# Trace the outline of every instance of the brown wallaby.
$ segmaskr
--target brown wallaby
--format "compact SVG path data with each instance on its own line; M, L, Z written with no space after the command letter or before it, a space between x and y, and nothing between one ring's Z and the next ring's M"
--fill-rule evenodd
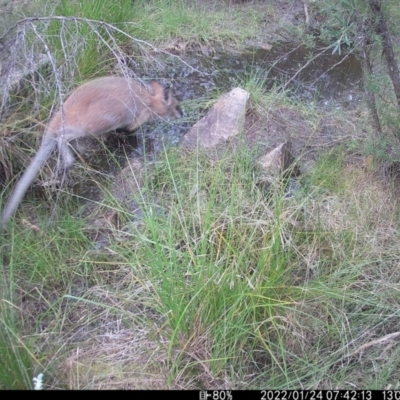
M118 129L125 131L132 132L141 125L157 118L178 118L183 116L177 100L173 96L170 88L164 89L161 84L155 81L151 81L148 89L131 79L120 77L107 76L90 81L74 89L62 106L51 119L45 130L41 144L36 154L17 183L15 188L3 210L0 226L1 232L14 213L26 192L34 180L40 169L50 157L53 150L57 145L65 168L71 166L74 161L73 153L68 142L81 137L92 136L98 136Z

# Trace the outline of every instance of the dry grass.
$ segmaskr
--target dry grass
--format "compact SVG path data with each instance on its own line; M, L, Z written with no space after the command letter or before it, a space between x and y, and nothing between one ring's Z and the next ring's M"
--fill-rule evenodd
M170 389L179 387L170 386L167 381L167 374L165 363L167 356L166 350L168 343L161 343L150 339L150 332L140 328L126 329L117 325L123 325L122 320L113 327L109 327L107 332L96 335L93 331L91 340L87 340L79 347L71 352L59 366L59 370L63 372L63 376L57 375L57 381L63 381L69 388L84 389L108 390L113 389L121 390L128 389Z

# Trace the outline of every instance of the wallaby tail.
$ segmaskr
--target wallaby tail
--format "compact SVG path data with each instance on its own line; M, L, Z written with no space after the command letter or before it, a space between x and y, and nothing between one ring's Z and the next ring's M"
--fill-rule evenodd
M0 225L0 232L3 231L7 223L13 215L26 192L34 180L39 171L48 159L56 145L56 141L53 139L44 139L38 151L17 183L3 210Z

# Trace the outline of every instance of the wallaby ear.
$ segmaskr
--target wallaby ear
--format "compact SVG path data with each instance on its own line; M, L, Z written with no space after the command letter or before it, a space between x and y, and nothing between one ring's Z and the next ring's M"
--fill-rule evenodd
M171 85L166 85L165 89L159 82L155 81L150 81L150 86L152 90L152 95L155 97L161 97L163 101L166 105L168 105L172 104L173 95L172 94L172 90L170 86Z
M167 105L170 105L172 102L173 97L172 94L172 89L168 84L167 88L164 89L164 100Z
M152 93L152 95L156 97L160 97L163 96L164 89L162 85L158 82L153 80L153 81L150 82L150 86Z

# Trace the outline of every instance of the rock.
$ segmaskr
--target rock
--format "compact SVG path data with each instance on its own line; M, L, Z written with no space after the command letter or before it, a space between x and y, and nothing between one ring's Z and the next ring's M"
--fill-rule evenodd
M269 51L271 51L273 47L271 44L264 42L265 43L260 43L259 46L262 50Z
M291 148L290 142L284 142L268 153L258 159L255 164L255 169L256 183L264 187L264 189L268 189L273 184L279 182L284 172L289 169L292 161Z
M238 135L243 129L247 101L249 97L249 93L240 88L235 88L228 93L222 96L212 108L207 115L194 125L189 132L185 134L181 141L181 146L193 150L199 147L208 148L212 148L219 144L224 142L231 137Z
M256 164L265 172L271 175L277 176L281 175L284 171L290 167L291 159L292 157L290 152L291 150L291 146L290 142L284 142L271 151L265 155L259 158Z

